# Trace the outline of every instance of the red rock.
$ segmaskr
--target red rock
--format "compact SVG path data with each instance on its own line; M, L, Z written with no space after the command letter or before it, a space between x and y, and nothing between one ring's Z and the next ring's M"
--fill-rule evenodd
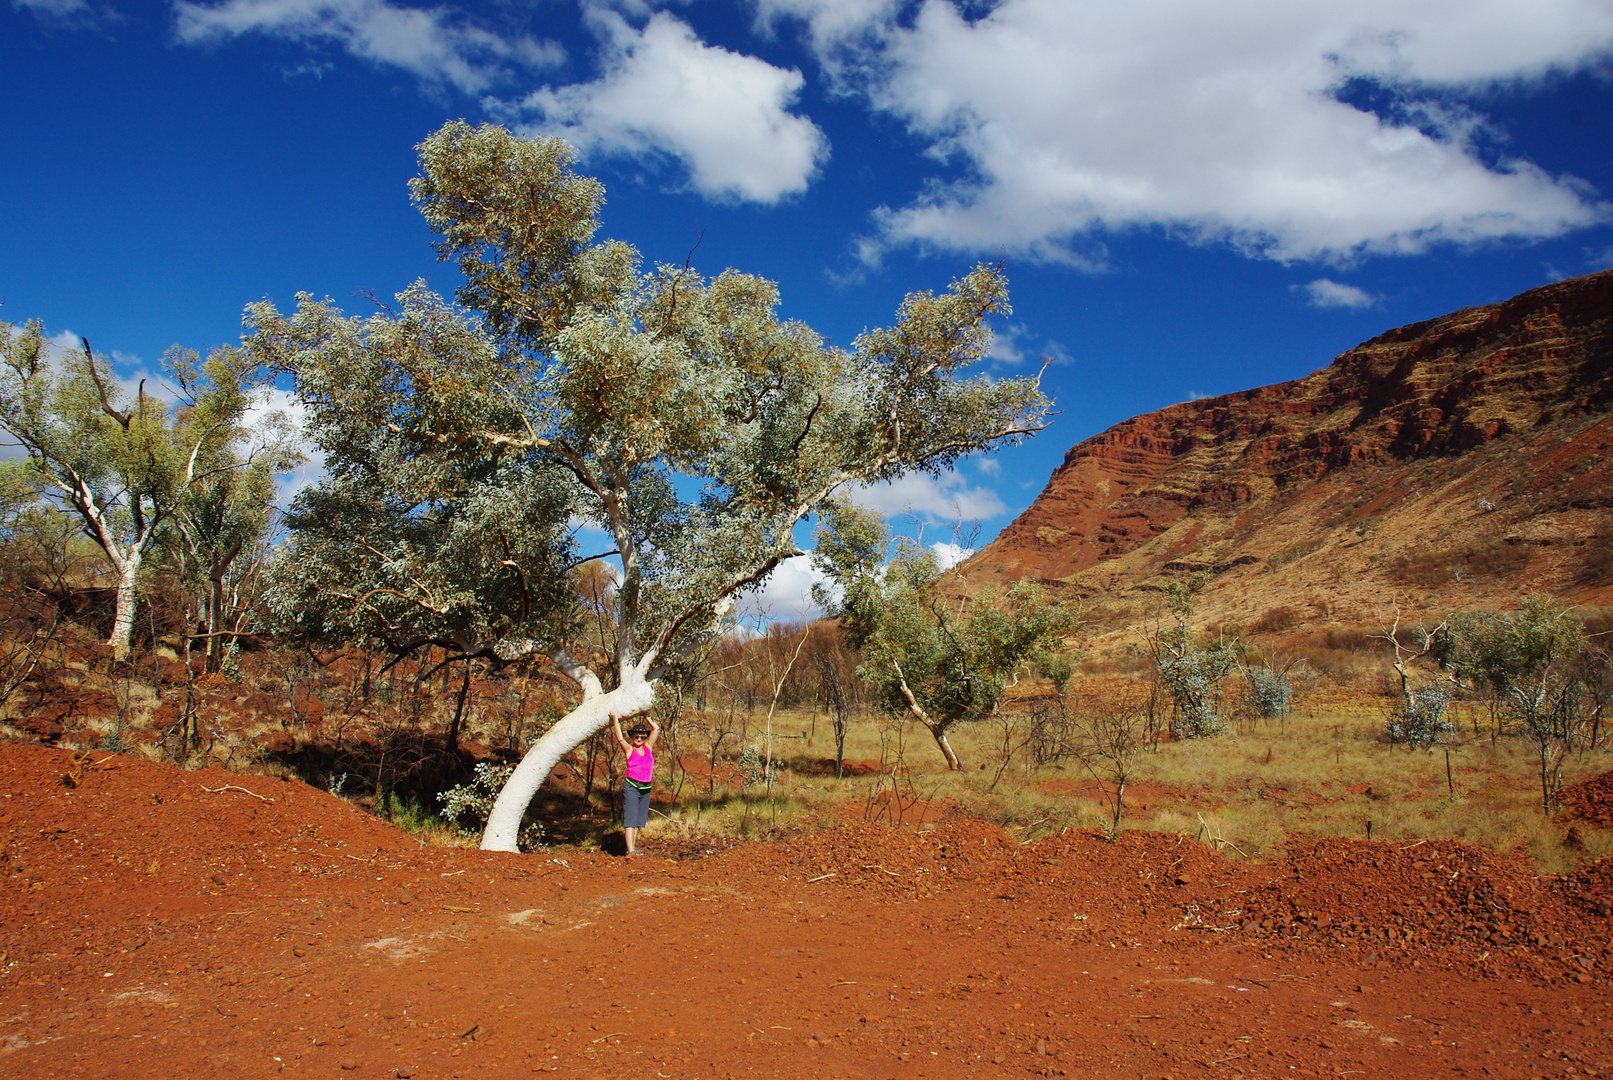
M1030 577L1066 587L1078 596L1131 594L1156 605L1161 582L1202 568L1230 586L1228 598L1300 601L1299 615L1310 612L1322 580L1334 586L1323 608L1406 593L1406 583L1516 598L1500 579L1527 564L1531 587L1587 603L1613 602L1613 576L1585 566L1585 537L1613 499L1613 270L1525 292L1511 300L1392 330L1339 356L1331 365L1303 379L1179 404L1122 422L1073 446L1034 503L961 569L971 585ZM1369 560L1358 550L1367 535L1424 561Z
M296 739L289 732L268 732L256 739L258 745L271 754L288 755L295 753L297 748Z

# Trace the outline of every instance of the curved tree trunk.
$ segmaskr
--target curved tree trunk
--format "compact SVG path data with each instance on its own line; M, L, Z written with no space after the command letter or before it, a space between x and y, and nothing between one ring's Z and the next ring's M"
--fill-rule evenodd
M608 724L611 713L624 717L648 709L653 702L658 680L647 680L631 672L623 684L607 693L584 684L584 702L558 722L528 750L494 803L480 845L483 850L517 852L521 821L534 796L559 759Z

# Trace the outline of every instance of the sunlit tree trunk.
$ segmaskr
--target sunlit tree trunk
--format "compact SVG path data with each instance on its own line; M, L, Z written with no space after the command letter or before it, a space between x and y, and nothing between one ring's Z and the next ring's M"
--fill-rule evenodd
M579 681L583 684L584 700L534 743L525 755L494 803L480 845L483 850L517 852L521 823L527 809L544 781L562 757L609 723L610 714L625 717L644 711L653 704L656 682L633 673L612 691L604 692L597 677L585 671Z
M926 722L926 726L933 736L951 771L962 771L963 765L950 744L944 727Z
M126 660L130 651L130 641L137 600L136 584L143 551L136 547L124 558L117 560L118 581L116 607L112 630L107 643L111 647L114 660L121 661Z

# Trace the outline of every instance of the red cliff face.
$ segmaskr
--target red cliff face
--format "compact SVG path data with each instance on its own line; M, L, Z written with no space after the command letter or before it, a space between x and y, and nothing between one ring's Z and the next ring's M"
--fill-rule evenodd
M1210 569L1227 602L1316 602L1277 586L1284 566L1303 558L1312 562L1310 581L1356 575L1357 606L1431 583L1454 595L1486 587L1467 549L1492 543L1569 548L1613 538L1604 521L1613 496L1613 270L1533 290L1511 300L1392 330L1338 357L1331 365L1301 380L1180 404L1129 420L1073 447L1036 502L962 569L971 582L988 582L1031 575L1089 596L1149 592L1165 577L1190 569ZM1540 591L1595 592L1609 583L1561 558L1536 561ZM1403 564L1421 553L1427 567L1410 574ZM1448 554L1450 581L1432 567Z

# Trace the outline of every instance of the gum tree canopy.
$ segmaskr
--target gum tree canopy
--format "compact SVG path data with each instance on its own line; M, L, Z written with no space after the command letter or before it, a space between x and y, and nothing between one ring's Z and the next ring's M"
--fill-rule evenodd
M0 322L0 427L15 438L63 508L76 517L84 533L102 549L117 574L116 611L108 643L116 660L127 660L143 560L172 521L179 524L188 542L200 537L194 513L208 490L231 484L238 475L255 469L268 476L295 461L276 412L261 418L255 430L247 426L253 407L261 402L262 373L244 351L232 348L213 349L205 361L176 345L162 359L175 401L148 393L142 380L132 401L82 338L82 349L67 349L53 361L40 323L30 321L19 334L11 324Z
M717 630L732 601L797 551L793 528L842 485L942 469L962 454L1017 442L1042 426L1048 405L1036 377L995 381L961 374L990 347L989 315L1008 311L1002 270L981 265L941 295L911 294L892 327L863 333L849 350L830 347L805 324L779 319L774 284L730 270L708 280L684 266L641 270L638 251L621 241L593 242L603 186L572 171L573 151L560 140L523 140L500 128L452 122L421 143L413 197L465 279L454 308L418 284L398 296L399 309L356 320L304 294L289 316L264 303L247 309L248 348L293 372L330 470L330 479L303 494L289 519L294 547L282 562L272 598L283 618L315 637L378 636L397 654L430 643L448 648L450 660L502 662L542 653L581 689L580 703L532 745L494 805L481 847L512 852L528 802L559 758L609 721L649 708L663 673ZM572 536L580 522L605 530L619 559L614 655L591 667L578 628L572 570L581 560Z

